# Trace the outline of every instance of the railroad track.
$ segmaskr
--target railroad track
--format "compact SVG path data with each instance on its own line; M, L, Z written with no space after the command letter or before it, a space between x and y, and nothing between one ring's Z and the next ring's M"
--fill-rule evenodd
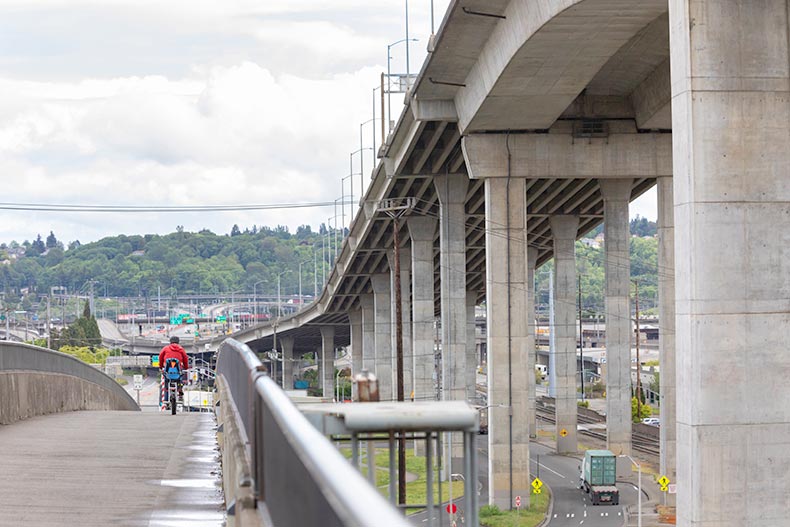
M644 454L658 457L660 454L660 445L651 437L636 433L632 433L632 448ZM554 417L554 412L547 409L538 407L536 415L539 419L553 424L557 422ZM583 435L597 439L606 442L607 437L605 432L581 429L578 432ZM582 424L590 424L599 423L603 421L585 416L579 415L578 422Z

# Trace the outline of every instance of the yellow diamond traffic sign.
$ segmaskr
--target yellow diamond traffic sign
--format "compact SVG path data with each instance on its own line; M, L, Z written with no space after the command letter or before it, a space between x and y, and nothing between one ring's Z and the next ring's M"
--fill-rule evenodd
M533 489L533 493L536 494L540 494L542 493L542 489L540 488L535 488L537 489Z
M534 489L539 489L543 486L543 482L538 478L537 477L532 481L531 485L533 488Z
M660 489L663 493L668 491L668 485L670 481L667 477L662 475L657 481L660 485Z
M567 430L563 428L562 430L561 428L560 434L562 437L566 437L568 434Z

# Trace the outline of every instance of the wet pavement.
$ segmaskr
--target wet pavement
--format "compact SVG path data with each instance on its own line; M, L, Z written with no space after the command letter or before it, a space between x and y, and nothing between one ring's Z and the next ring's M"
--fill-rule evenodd
M209 413L170 414L155 412L73 412L34 418L8 426L0 426L0 527L32 526L36 527L73 526L219 527L225 524L219 457L216 441L214 415Z

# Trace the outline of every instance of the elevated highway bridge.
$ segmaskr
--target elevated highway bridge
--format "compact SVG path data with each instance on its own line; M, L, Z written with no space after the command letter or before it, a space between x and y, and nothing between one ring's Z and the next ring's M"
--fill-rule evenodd
M395 398L395 230L399 239L405 392L417 400L469 401L474 397L474 312L477 304L486 304L489 416L487 494L490 503L510 509L514 496L530 496L530 437L535 435L534 339L534 271L549 260L554 260L554 335L556 452L578 451L575 347L576 239L603 222L605 235L607 386L607 447L624 460L631 454L631 334L628 204L654 185L658 187L661 404L661 472L677 484L677 525L719 527L786 525L790 456L785 373L790 362L781 336L790 332L789 244L779 227L787 223L790 189L790 5L786 0L579 0L452 0L397 122L378 153L380 158L319 299L298 313L233 335L258 352L277 347L282 354L286 387L293 374L294 355L318 351L324 396L333 393L335 349L350 346L354 373L366 367L378 376L383 400ZM250 376L264 367L249 363L247 368L230 367L225 381L248 433L254 418L288 421L259 398L274 392ZM276 452L254 449L255 457L237 465L229 487L239 512L260 508L267 474L245 469L269 455L276 470ZM326 474L311 472L309 489L334 488ZM383 210L382 203L409 206L397 222ZM301 447L282 444L287 430L267 444L301 455ZM287 525L301 513L288 507L273 523ZM433 378L437 326L441 361L440 376ZM465 456L457 444L451 450L453 466ZM340 515L336 524L356 524L353 518ZM241 447L234 460L252 454ZM753 389L757 378L766 389Z

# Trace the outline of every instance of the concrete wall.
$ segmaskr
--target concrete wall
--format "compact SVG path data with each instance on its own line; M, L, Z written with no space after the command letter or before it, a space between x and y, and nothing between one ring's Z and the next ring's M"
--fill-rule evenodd
M8 424L34 416L66 411L89 410L139 410L138 406L127 392L110 377L77 359L67 355L34 346L0 341L0 424Z

